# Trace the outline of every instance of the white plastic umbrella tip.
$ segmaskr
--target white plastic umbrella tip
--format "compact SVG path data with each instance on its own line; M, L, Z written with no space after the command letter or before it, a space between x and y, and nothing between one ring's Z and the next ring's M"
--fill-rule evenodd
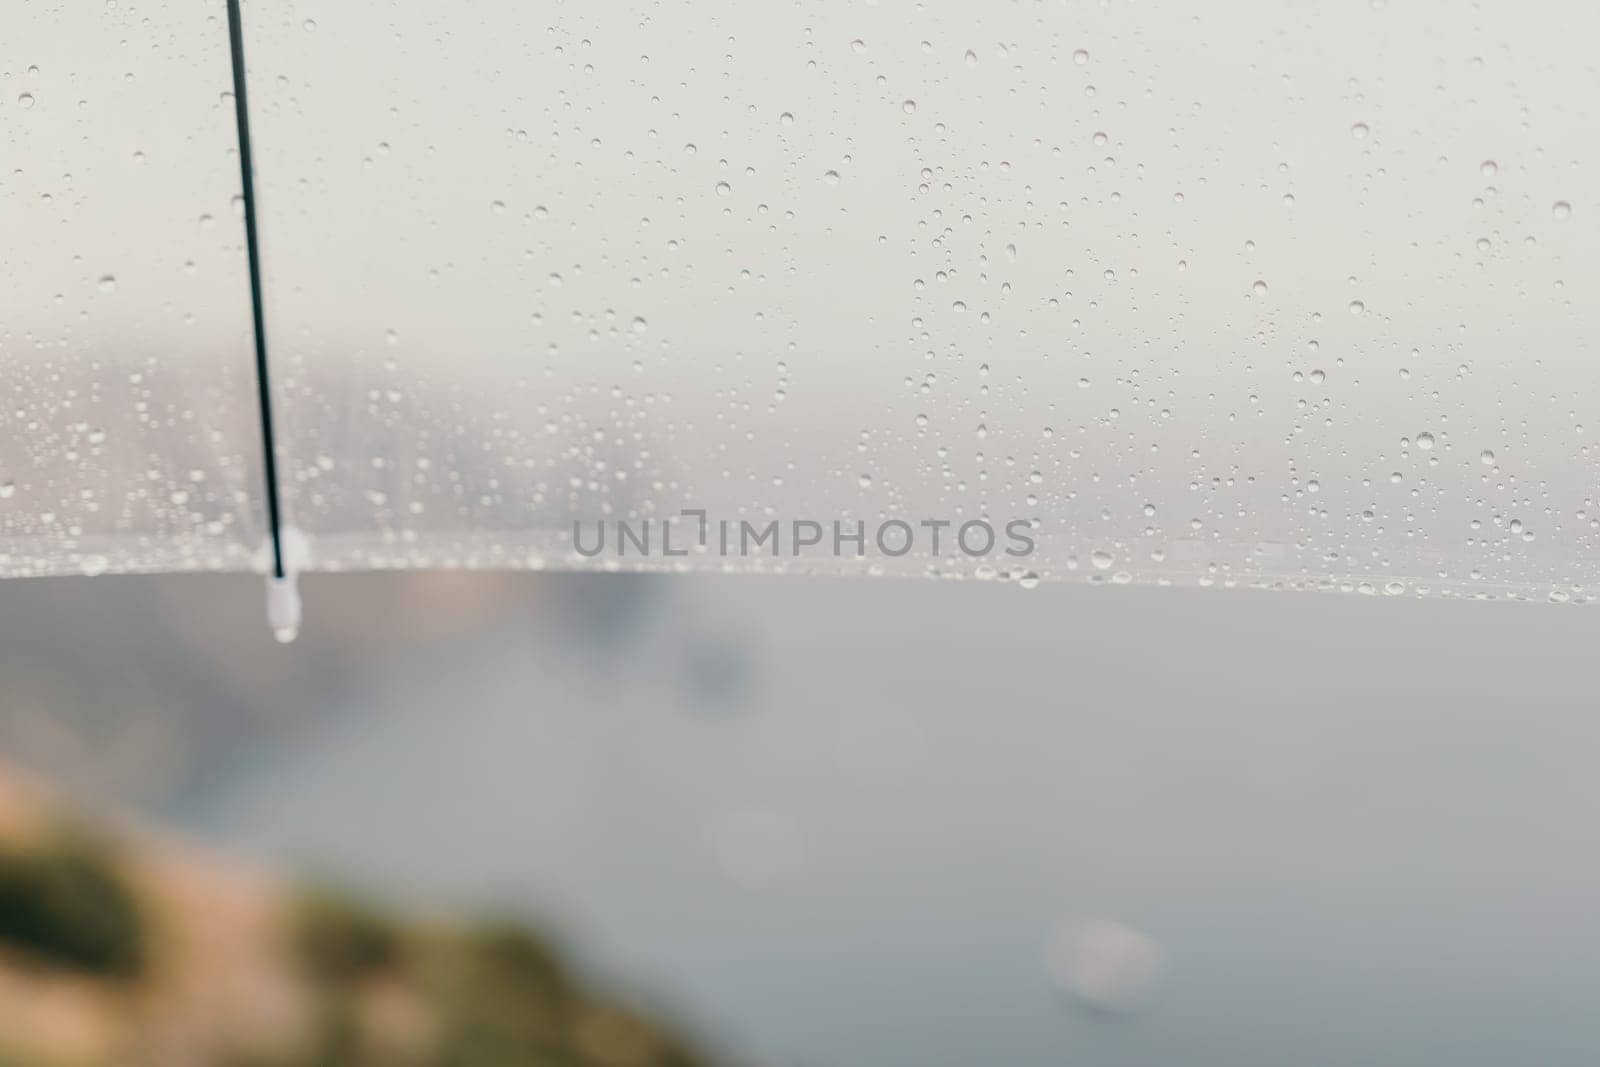
M292 642L297 636L301 620L301 602L295 575L291 573L284 576L268 576L267 581L267 616L269 625L278 641L284 643Z

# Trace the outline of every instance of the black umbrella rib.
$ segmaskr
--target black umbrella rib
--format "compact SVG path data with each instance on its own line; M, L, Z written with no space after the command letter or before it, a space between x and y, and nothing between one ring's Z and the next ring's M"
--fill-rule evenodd
M271 393L264 320L256 203L246 90L246 72L239 0L227 0L234 94L254 334L254 348L260 420L263 441L266 500L272 543L274 577L285 577L280 516L280 502Z

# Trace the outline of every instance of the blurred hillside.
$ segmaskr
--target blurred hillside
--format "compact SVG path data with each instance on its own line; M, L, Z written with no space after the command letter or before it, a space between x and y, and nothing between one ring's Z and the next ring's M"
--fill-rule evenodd
M16 772L0 767L0 1063L8 1067L213 1064L240 1067L383 1064L452 1067L534 1064L556 1067L688 1067L711 1062L672 1026L575 974L556 948L524 924L399 918L337 896L307 893L138 826L87 829Z

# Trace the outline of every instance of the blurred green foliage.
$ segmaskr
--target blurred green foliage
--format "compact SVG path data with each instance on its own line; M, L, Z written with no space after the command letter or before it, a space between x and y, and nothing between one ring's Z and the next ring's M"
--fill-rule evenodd
M318 1034L303 1063L421 1067L696 1067L712 1062L667 1024L587 988L553 946L524 925L494 921L464 928L401 924L378 911L346 898L319 893L302 899L293 929L300 963L317 988L321 1007ZM375 995L386 992L391 1002L411 1005L411 1024L371 1008Z
M326 982L358 980L397 963L400 956L400 933L386 918L343 897L324 893L306 895L299 905L294 926L295 943L298 957L314 978Z
M82 833L67 830L38 845L0 844L0 943L46 963L103 976L130 977L137 975L145 964L146 934L134 893L119 872L109 849Z

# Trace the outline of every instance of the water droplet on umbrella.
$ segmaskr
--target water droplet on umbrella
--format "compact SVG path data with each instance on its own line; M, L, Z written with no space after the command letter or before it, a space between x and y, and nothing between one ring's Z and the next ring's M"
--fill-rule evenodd
M728 197L731 193L731 187L729 183L725 181L719 181L715 187L716 194L721 197Z
M1091 557L1091 562L1096 569L1103 570L1109 569L1115 561L1113 555L1106 551L1097 549L1092 552Z
M1166 954L1158 943L1142 932L1111 920L1095 920L1080 924L1062 924L1052 934L1045 948L1045 965L1051 976L1079 1001L1094 1011L1116 1015L1132 1012L1146 1005L1165 977L1167 970Z
M1351 126L1350 130L1352 137L1358 140L1365 139L1371 131L1365 122L1357 122Z
M1081 66L1086 64L1089 59L1089 53L1083 49L1074 50L1072 57L1075 64Z
M902 109L905 113L910 114L914 113L918 107L915 101L910 99L908 99L902 102Z
M1495 454L1492 450L1486 449L1480 453L1480 462L1487 466L1492 466L1495 462Z
M1570 214L1572 209L1569 202L1562 200L1554 203L1552 207L1552 212L1555 218L1560 219L1566 219Z
M1496 175L1498 167L1496 162L1492 160L1485 160L1480 165L1480 172L1483 177L1488 178L1492 178Z
M1418 448L1425 451L1430 450L1434 447L1435 439L1433 435L1429 432L1422 432L1417 435L1416 444Z
M116 278L112 275L108 274L101 277L98 281L98 289L102 292L110 293L114 291L116 287Z
M1365 310L1364 302L1360 300L1354 300L1350 302L1348 307L1350 314L1358 316L1363 314Z

